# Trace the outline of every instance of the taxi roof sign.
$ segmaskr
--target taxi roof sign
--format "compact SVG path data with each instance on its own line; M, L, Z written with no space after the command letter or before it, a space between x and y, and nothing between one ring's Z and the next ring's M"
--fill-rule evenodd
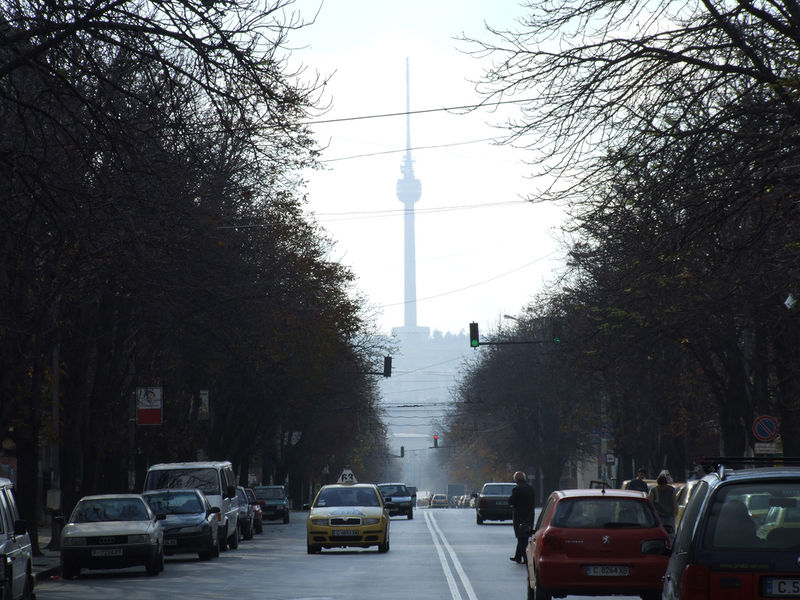
M344 469L340 475L337 483L342 484L353 484L358 483L357 479L351 469Z

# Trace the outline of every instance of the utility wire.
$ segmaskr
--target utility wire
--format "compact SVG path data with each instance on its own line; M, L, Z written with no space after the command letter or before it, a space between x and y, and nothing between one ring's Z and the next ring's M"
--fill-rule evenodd
M406 111L390 113L385 113L321 120L310 121L302 124L310 125L336 123L352 121L401 116L438 112L447 112L461 110L471 110L484 107L495 107L500 105L529 102L533 99L518 99L516 100L507 100L490 103L492 104L485 103L428 109L423 109L411 111Z

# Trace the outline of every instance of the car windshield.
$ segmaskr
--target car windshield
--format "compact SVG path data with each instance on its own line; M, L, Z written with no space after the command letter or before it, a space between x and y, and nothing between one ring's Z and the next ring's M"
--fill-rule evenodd
M197 514L205 511L197 495L193 492L161 492L159 493L149 493L144 495L145 499L155 514Z
M514 484L488 484L483 486L482 495L510 496L511 492L515 486Z
M220 495L220 484L217 470L210 468L186 468L184 469L167 469L150 471L147 476L146 489L200 489L205 495Z
M284 495L283 489L275 487L257 487L253 489L255 494L258 499L282 499Z
M645 500L634 498L593 498L567 498L558 502L552 521L553 526L567 528L652 528L658 526L658 521L654 512Z
M80 501L73 512L71 522L79 523L118 521L139 521L150 520L144 502L135 498L125 498L123 499L90 499Z
M347 506L362 506L375 507L380 506L380 502L373 490L365 488L323 488L320 493L315 504L316 507Z
M708 550L720 549L739 550L780 550L789 549L800 550L800 481L771 481L767 482L745 482L721 486L711 501L703 538L703 547Z
M406 487L402 485L382 485L378 487L382 494L382 495L386 497L395 495L400 496L408 496L410 495Z

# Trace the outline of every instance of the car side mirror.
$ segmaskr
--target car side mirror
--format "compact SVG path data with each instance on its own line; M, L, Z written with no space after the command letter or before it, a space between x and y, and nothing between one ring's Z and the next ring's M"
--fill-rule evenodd
M310 505L308 504L303 504L303 510L306 511L310 510Z
M24 535L27 531L27 522L24 520L15 520L14 525L14 536Z
M215 506L209 507L208 514L218 514L221 512L219 507Z

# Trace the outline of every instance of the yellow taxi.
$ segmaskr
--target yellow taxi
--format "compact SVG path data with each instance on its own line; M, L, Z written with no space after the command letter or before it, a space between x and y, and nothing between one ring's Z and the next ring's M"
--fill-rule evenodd
M389 534L390 519L384 505L383 499L376 485L357 482L351 471L345 471L339 479L340 483L322 486L310 507L307 522L307 550L309 554L319 553L323 548L355 547L364 548L376 546L381 553L388 552L390 547Z

